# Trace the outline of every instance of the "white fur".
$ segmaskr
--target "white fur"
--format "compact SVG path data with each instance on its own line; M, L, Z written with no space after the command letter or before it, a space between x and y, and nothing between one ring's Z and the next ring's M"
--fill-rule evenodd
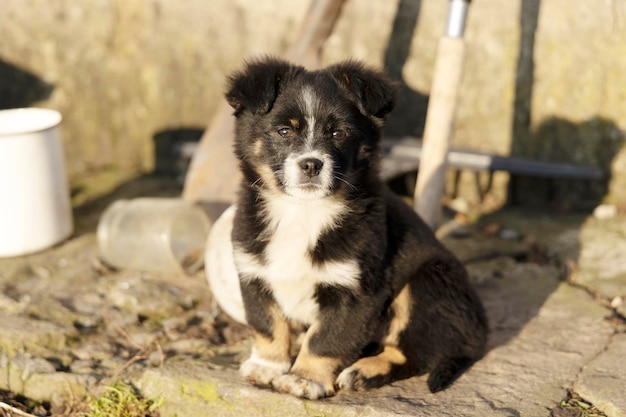
M304 199L316 199L325 197L331 194L331 190L334 175L332 157L315 149L315 134L317 121L315 116L316 112L320 105L320 101L315 92L311 87L305 87L302 91L298 103L306 121L307 129L305 136L305 145L301 152L290 154L285 160L283 166L283 180L285 187L285 191L290 195ZM301 161L308 158L315 158L323 161L323 166L318 176L310 178L303 174L302 170L299 165Z
M350 366L342 371L338 376L335 383L339 389L350 389L353 387L356 377L358 374L358 370L355 366Z
M284 177L285 191L292 196L304 199L318 199L328 196L331 192L333 176L333 165L331 157L318 151L312 151L302 154L291 154L285 159L284 166ZM302 172L299 163L303 160L308 158L315 158L320 160L324 163L322 169L317 177L309 183L301 184ZM303 188L310 187L315 183L315 189Z
M274 194L266 197L264 210L270 220L267 229L267 236L260 237L268 240L263 259L245 252L239 248L235 247L235 263L243 279L257 277L263 279L271 289L284 314L290 318L310 325L318 315L318 307L314 299L315 287L319 284L338 285L353 289L358 286L360 269L356 260L326 262L316 266L312 263L309 253L316 245L321 233L333 228L347 209L344 204L331 198L312 200L304 200L282 194Z
M287 393L301 398L305 398L313 400L319 399L333 394L333 392L327 389L322 385L314 381L296 376L297 375L287 374L275 378L272 382L273 388L282 393Z
M276 378L287 373L291 366L290 362L276 362L261 358L258 355L255 348L253 347L251 355L249 359L242 363L240 370L241 375L245 378L253 381L258 384L264 385L268 385Z
M315 131L316 119L315 117L316 109L319 105L319 100L312 88L307 87L302 90L301 104L302 110L305 116L307 124L307 145L309 149L312 149L312 141L314 137Z

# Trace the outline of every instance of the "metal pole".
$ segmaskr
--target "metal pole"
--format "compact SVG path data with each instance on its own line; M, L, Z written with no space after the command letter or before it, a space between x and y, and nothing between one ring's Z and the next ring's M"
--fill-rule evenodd
M469 6L469 0L451 0L449 7L447 24L446 29L446 36L453 38L462 38L464 33L467 14Z
M234 137L234 119L230 106L223 99L209 127L205 132L193 157L186 177L182 197L189 201L201 203L214 221L231 204L235 201L240 175L237 162L232 149ZM288 58L311 68L317 67L321 50L340 15L341 9L346 0L311 0L310 7L296 40L287 53Z

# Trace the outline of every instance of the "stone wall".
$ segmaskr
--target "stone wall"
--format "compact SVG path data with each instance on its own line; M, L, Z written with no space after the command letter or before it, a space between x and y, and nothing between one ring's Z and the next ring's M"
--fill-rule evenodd
M308 6L308 1L272 0L80 0L2 0L0 34L0 107L34 104L59 109L65 116L63 128L70 178L111 165L127 169L150 170L154 163L153 136L170 129L205 127L219 102L225 74L238 66L243 58L257 53L280 54L290 44ZM473 0L466 32L468 48L454 138L455 145L503 154L517 154L555 161L598 164L612 175L607 200L626 204L626 150L624 143L626 115L626 0ZM400 103L388 126L389 135L421 135L438 38L444 31L448 2L443 0L401 0L387 1L349 0L323 54L324 64L352 56L386 68L402 85Z

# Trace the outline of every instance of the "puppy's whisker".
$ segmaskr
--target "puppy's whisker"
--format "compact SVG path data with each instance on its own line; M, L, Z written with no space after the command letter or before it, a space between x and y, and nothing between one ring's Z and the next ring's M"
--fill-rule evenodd
M333 166L333 174L334 178L343 182L347 185L348 185L351 190L357 190L357 187L350 182L346 179L346 175L340 170L341 168L338 164L334 163Z
M338 174L333 176L335 177L334 178L344 183L352 190L357 190L357 187L350 183L350 182L343 178Z
M254 182L250 184L250 188L256 191L256 195L255 202L258 202L261 197L261 192L264 187L266 184L265 180L261 177L258 177Z

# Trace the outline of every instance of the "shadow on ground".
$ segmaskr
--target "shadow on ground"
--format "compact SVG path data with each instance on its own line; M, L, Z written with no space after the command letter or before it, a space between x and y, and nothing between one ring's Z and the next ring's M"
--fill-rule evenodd
M75 236L95 231L100 216L105 209L116 200L143 197L180 197L184 180L184 176L188 166L194 144L200 140L203 130L197 127L179 127L164 129L154 133L153 137L154 159L154 169L152 173L130 174L118 171L116 167L109 167L92 174L86 174L78 178L74 179L71 190L75 219Z

